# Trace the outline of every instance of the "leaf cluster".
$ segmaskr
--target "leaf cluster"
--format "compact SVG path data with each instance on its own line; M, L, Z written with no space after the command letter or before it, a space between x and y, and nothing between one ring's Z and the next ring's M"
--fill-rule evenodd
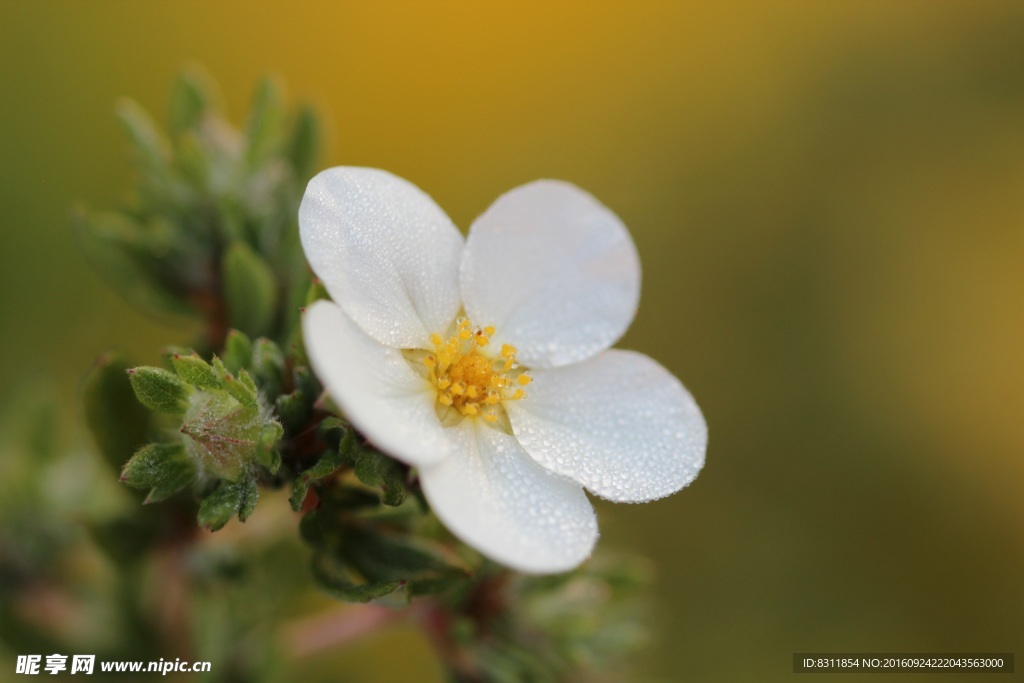
M254 336L277 335L295 323L299 298L304 294L308 278L295 230L298 201L316 158L320 126L311 108L305 107L292 114L287 111L275 81L266 79L257 87L243 131L235 130L225 118L217 86L204 72L194 69L182 74L173 86L165 131L139 104L127 99L120 102L116 112L132 146L138 170L138 183L132 205L118 211L76 210L74 224L80 247L90 262L130 302L151 314L198 317L211 328L211 347L219 347L229 326Z

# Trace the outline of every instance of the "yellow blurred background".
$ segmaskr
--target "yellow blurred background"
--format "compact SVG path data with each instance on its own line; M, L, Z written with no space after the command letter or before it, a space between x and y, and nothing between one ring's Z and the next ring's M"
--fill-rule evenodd
M501 192L538 177L566 178L591 192L620 215L636 239L644 269L641 312L621 346L646 352L674 371L697 397L711 427L707 467L690 490L644 507L599 504L603 547L650 556L656 563L655 644L639 667L653 679L666 681L789 680L796 651L1024 652L1024 77L1024 5L1016 2L369 2L76 2L0 1L0 384L4 390L46 384L59 397L69 420L79 420L77 383L95 355L114 346L152 363L163 344L189 342L189 333L142 318L105 286L76 253L67 218L75 202L108 209L124 201L133 176L112 109L125 94L162 116L172 80L183 65L200 63L221 82L230 117L240 122L255 82L266 72L280 77L293 101L311 101L325 114L330 142L324 163L383 167L422 186L464 228ZM387 681L354 658L386 655L391 635L336 657L345 680ZM428 661L423 647L409 661Z

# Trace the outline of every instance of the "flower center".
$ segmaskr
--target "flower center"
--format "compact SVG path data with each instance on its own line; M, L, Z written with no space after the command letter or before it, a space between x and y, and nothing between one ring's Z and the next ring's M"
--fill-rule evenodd
M456 424L466 417L479 417L488 423L510 432L512 432L502 402L526 399L525 388L533 378L517 363L515 346L503 344L498 354L490 353L488 347L495 332L494 327L476 328L463 316L456 321L456 332L447 339L436 333L431 335L432 350L405 353L408 362L421 364L419 369L437 389L437 411L439 419L447 426Z

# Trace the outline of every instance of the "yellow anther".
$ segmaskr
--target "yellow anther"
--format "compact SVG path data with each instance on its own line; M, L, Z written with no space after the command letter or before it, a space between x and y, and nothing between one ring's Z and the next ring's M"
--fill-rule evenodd
M520 388L531 384L532 378L521 370L516 357L517 351L512 344L502 344L499 352L492 355L486 352L496 331L494 326L474 327L468 319L460 317L455 324L453 333L448 338L436 333L428 336L434 350L411 352L406 356L411 363L415 357L426 369L427 377L437 389L437 406L438 416L444 426L452 426L465 417L481 416L487 423L497 423L497 428L507 431L511 429L506 413L500 406L503 401L522 400L527 394Z

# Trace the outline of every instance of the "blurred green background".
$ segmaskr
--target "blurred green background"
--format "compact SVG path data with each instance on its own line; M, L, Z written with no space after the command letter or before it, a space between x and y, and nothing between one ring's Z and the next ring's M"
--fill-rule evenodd
M504 190L539 177L565 178L589 190L621 216L633 233L645 269L638 320L620 345L650 354L675 372L694 393L710 424L707 468L690 490L643 507L599 504L603 547L645 554L656 562L655 643L640 668L664 681L789 680L793 651L1024 652L1024 71L1024 5L1017 2L350 2L110 2L0 1L0 359L2 389L48 386L70 423L81 418L77 383L97 353L118 346L151 363L165 343L188 343L191 333L142 318L103 283L76 253L67 218L75 202L108 209L124 201L133 176L112 106L124 94L162 115L171 81L184 64L201 63L222 83L229 114L238 122L259 76L278 74L293 100L312 101L325 115L331 143L324 163L387 168L426 189L463 229ZM426 646L409 633L391 633L332 659L349 680L385 681L403 666L373 673L355 660L400 648L416 672L430 666Z

